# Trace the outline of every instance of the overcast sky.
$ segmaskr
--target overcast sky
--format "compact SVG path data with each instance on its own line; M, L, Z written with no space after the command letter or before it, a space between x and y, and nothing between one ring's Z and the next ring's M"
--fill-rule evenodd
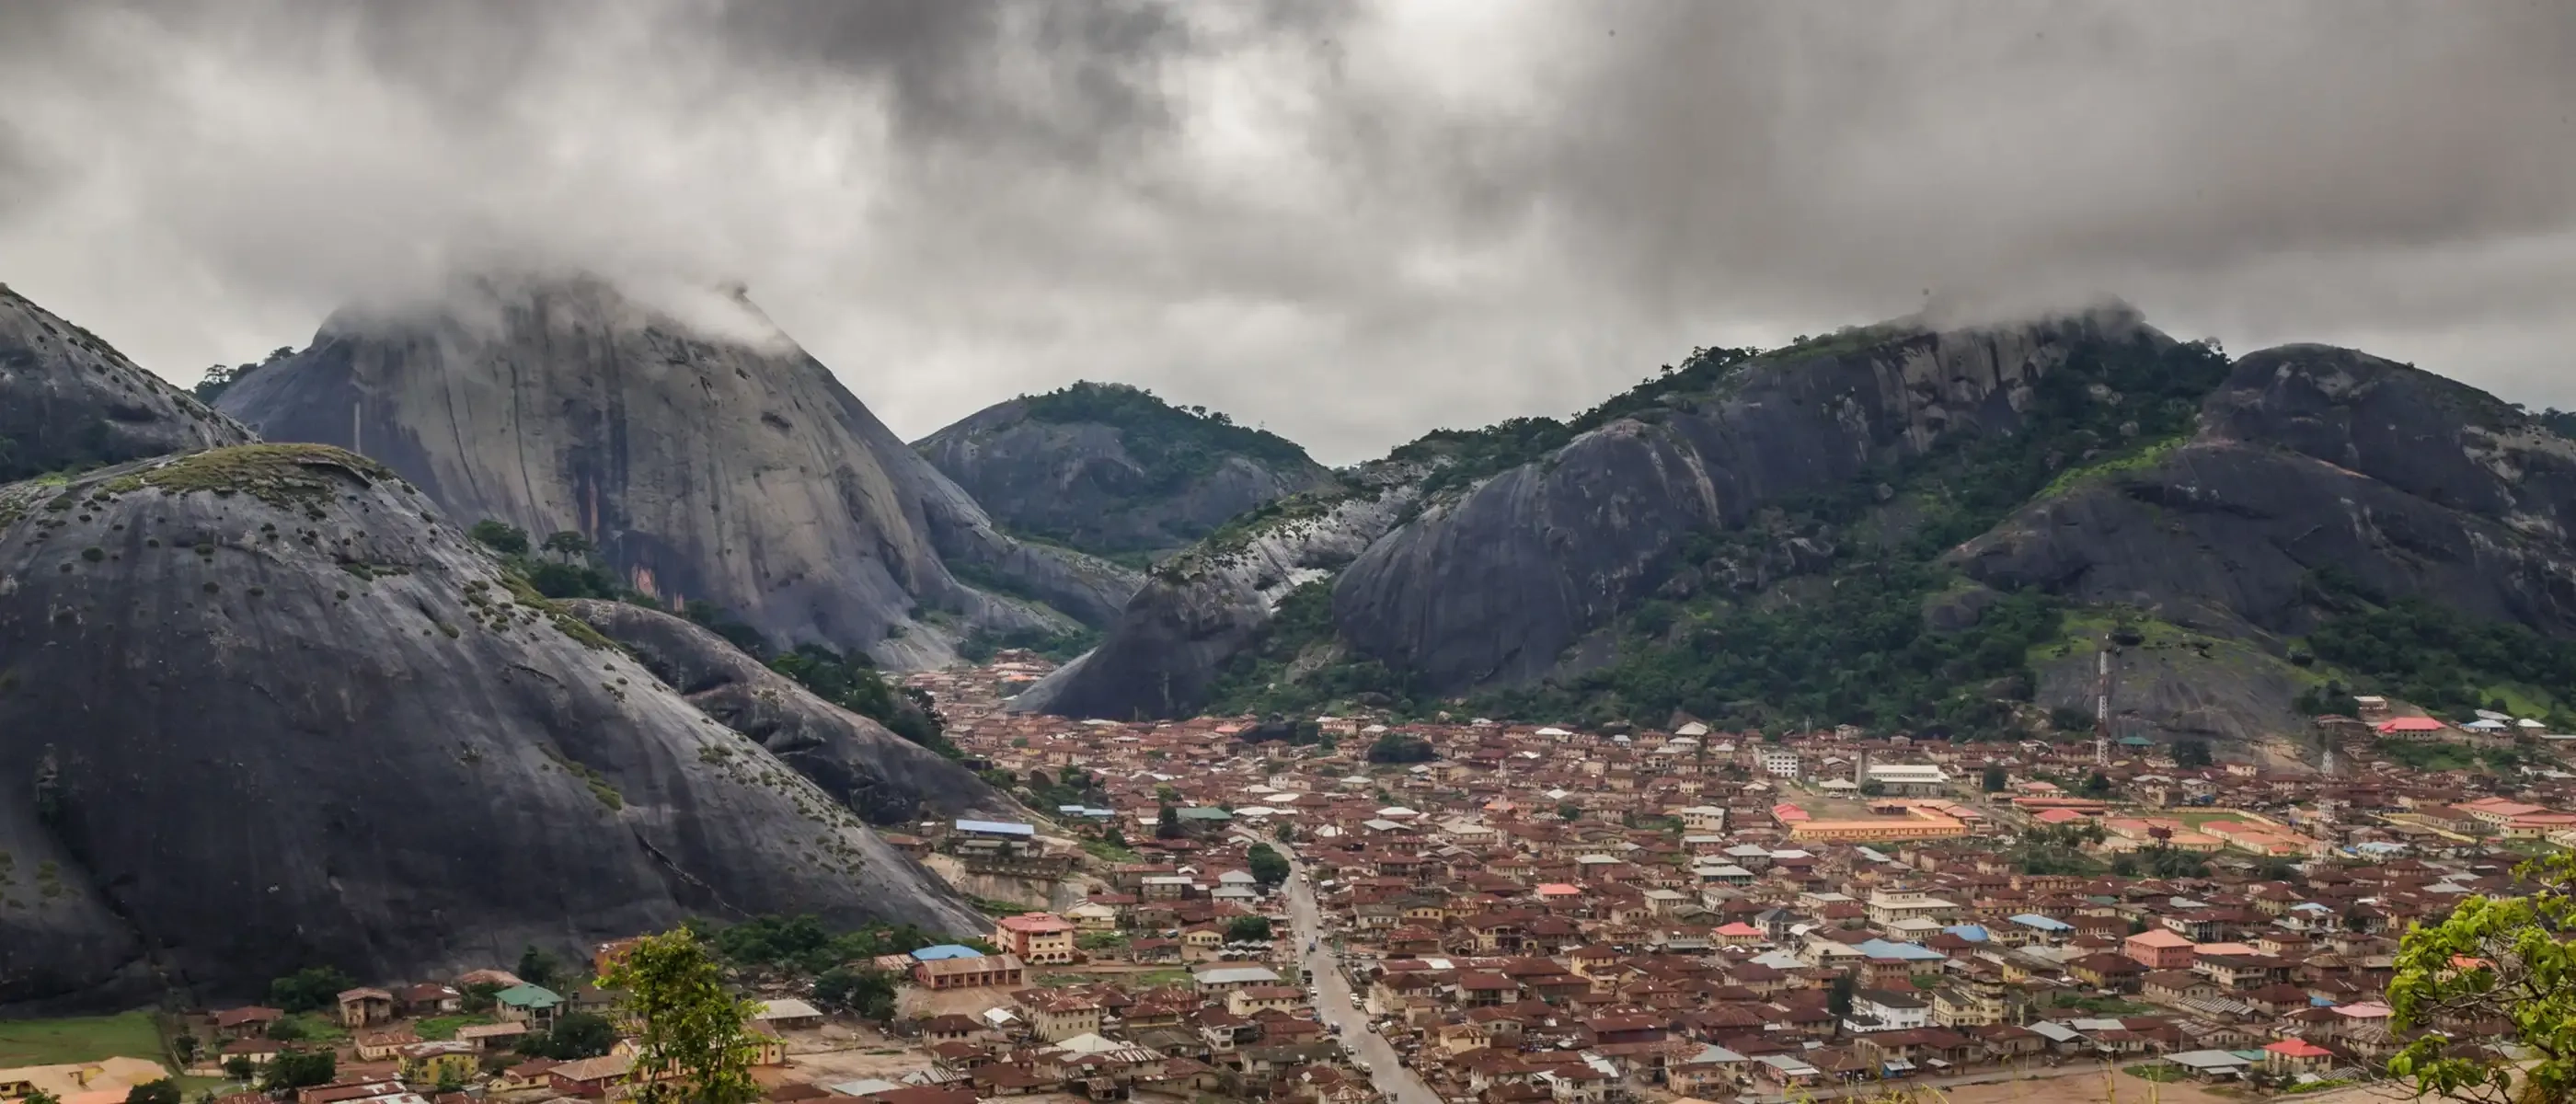
M2474 382L2516 401L2576 404L2576 5L2551 0L1782 3L1451 0L1156 3L627 0L145 3L0 3L0 278L175 380L305 338L342 301L426 286L446 269L504 255L683 279L735 279L904 436L918 436L992 401L1084 377L1135 382L1291 435L1332 463L1362 459L1432 427L1578 409L1705 344L1765 344L1944 303L2003 312L2118 293L2177 336L2219 336L2233 352L2293 339L2353 344Z

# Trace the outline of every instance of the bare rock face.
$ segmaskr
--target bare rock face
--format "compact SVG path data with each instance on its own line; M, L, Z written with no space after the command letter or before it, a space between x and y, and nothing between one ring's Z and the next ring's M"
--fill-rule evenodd
M2170 342L2124 310L2031 327L1912 334L1839 354L1799 357L1754 366L1728 389L1651 422L1621 418L1578 438L1540 463L1512 468L1389 534L1357 558L1335 583L1334 614L1345 640L1367 654L1420 673L1427 688L1444 693L1531 680L1552 671L1568 647L1651 593L1666 577L1656 569L1694 532L1741 524L1766 503L1851 482L1875 462L1922 453L1956 434L2013 432L2037 380L2063 362L2075 342L2094 339Z
M1186 546L1234 517L1289 495L1329 487L1333 474L1293 445L1273 435L1172 407L1147 392L1132 387L1085 383L1048 395L1023 396L986 408L916 443L916 448L1007 528L1103 555L1157 555Z
M133 1003L177 986L216 996L248 996L283 971L330 963L364 977L421 976L508 959L527 943L567 949L701 917L812 911L844 922L907 921L965 934L980 923L956 896L766 748L718 723L606 640L504 574L418 491L378 464L326 446L253 444L109 468L68 481L0 489L0 997L0 1005Z
M82 468L253 440L248 430L136 365L94 335L0 285L0 483L60 470Z
M1025 818L1027 812L965 767L905 739L871 719L837 707L741 651L716 634L683 618L629 604L592 600L561 602L565 610L627 649L662 682L674 688L705 713L755 741L876 826L909 826L926 817Z
M1240 654L1257 643L1281 602L1298 586L1323 582L1396 526L1420 497L1420 466L1382 461L1350 473L1341 486L1285 498L1158 565L1098 646L1016 696L1009 707L1020 712L1120 718L1186 716L1204 706L1221 671Z
M2270 639L2303 633L2318 623L2307 589L2315 572L2330 568L2386 595L2415 595L2477 618L2521 623L2555 636L2576 632L2576 447L2505 403L2452 380L2343 348L2290 346L2248 354L2202 406L2200 432L2152 465L2105 474L2038 501L1952 556L1970 576L1994 586L2039 585L2084 602L2129 604L2184 626L2230 635Z
M570 529L587 535L633 587L673 604L700 599L728 608L778 644L821 643L901 668L945 662L965 629L1063 627L1065 617L1104 619L1135 587L1133 573L1063 552L1024 547L999 534L975 504L896 438L824 368L738 296L707 298L685 321L592 278L498 278L469 282L438 307L387 313L347 310L326 323L308 350L238 379L220 404L268 439L334 443L382 460L460 520L499 519L537 534ZM1004 599L959 581L960 571L1043 604Z

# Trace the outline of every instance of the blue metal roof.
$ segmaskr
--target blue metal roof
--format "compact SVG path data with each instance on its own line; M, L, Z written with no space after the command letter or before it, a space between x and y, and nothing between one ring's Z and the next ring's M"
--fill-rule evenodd
M1022 823L959 819L954 822L955 831L1018 836L1034 836L1034 826Z
M978 958L984 957L981 952L969 947L953 944L944 944L921 948L911 953L916 961L931 961Z
M2057 919L2037 914L2018 914L2009 918L2013 923L2043 931L2058 932L2074 930L2071 925Z
M1873 958L1893 958L1910 961L1946 961L1946 957L1938 952L1915 944L1893 942L1874 938L1855 945L1855 949Z

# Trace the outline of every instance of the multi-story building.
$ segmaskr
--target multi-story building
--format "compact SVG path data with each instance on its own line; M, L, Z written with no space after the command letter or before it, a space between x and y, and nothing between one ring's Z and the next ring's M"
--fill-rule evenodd
M1075 959L1075 924L1051 913L1034 912L998 919L994 933L994 943L1003 950L1030 964L1055 964L1070 963Z

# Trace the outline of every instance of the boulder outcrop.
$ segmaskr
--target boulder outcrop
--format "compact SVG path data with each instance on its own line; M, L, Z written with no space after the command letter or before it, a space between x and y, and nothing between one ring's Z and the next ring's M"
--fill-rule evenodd
M835 706L706 629L683 618L629 604L595 600L561 602L565 610L627 649L652 673L714 719L751 738L874 825L910 827L926 817L1023 818L1027 812L962 765L899 736L876 721Z
M0 489L0 811L0 1005L137 1003L177 986L224 997L254 994L274 975L326 963L365 977L438 976L441 970L508 961L528 944L569 949L701 917L813 912L847 924L879 918L967 934L979 919L958 897L759 742L724 727L607 640L503 571L415 488L379 464L327 446L266 444L224 448Z
M250 441L249 431L128 360L105 341L0 285L0 483L61 471Z
M673 605L699 599L726 608L778 644L821 643L906 669L950 661L957 638L976 628L1070 628L1066 618L1105 620L1136 587L1134 573L1084 556L1013 542L964 494L898 439L824 367L771 324L739 293L694 300L689 315L640 302L595 277L496 277L460 282L444 302L395 310L345 310L328 321L305 351L237 378L219 404L268 439L336 444L379 460L415 483L453 518L502 520L533 533L582 532L631 587Z

